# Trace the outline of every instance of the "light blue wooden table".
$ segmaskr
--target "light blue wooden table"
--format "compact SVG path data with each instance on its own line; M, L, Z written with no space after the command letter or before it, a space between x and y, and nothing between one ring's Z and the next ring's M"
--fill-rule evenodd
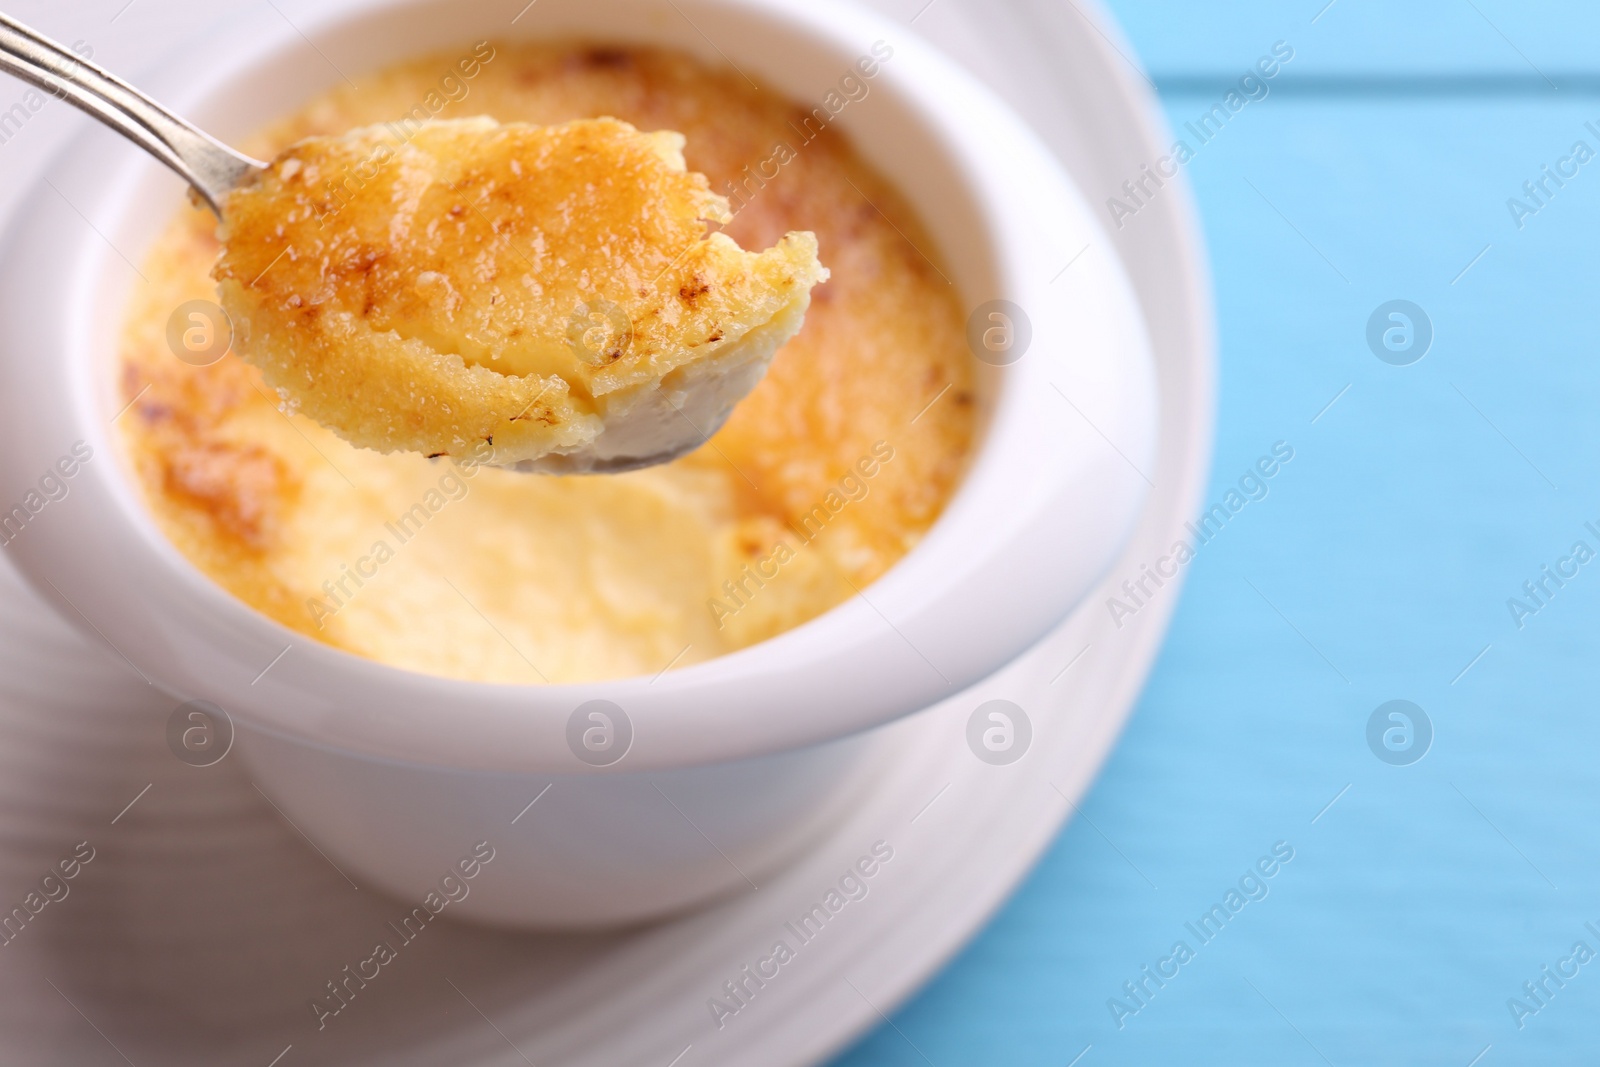
M1174 127L1202 113L1276 40L1296 50L1266 99L1251 103L1190 165L1214 269L1221 340L1220 418L1210 497L1217 500L1275 441L1289 442L1296 456L1193 565L1166 647L1125 735L1076 819L1006 908L938 980L839 1061L840 1065L1365 1064L1572 1064L1600 1062L1600 950L1600 655L1600 564L1573 546L1600 553L1600 384L1595 373L1600 307L1600 157L1578 167L1575 142L1600 154L1600 9L1572 2L1528 6L1509 0L1305 0L1273 4L1114 0L1132 46L1155 79ZM1366 341L1369 316L1394 298L1418 304L1433 326L1431 349L1410 366L1380 361ZM1244 886L1253 895L1207 943L1189 929L1281 841L1294 858ZM1420 761L1392 763L1415 755L1422 732L1383 716L1391 747L1367 741L1373 711L1398 698L1422 708L1434 736ZM1547 166L1577 173L1527 196ZM1180 940L1194 955L1180 966L1171 949Z

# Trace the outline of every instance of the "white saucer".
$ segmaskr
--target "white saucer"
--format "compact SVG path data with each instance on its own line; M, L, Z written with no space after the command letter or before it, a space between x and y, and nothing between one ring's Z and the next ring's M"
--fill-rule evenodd
M1099 593L1033 651L969 693L881 731L893 770L808 858L759 888L703 912L630 934L551 938L433 923L319 1032L310 999L367 956L408 907L353 885L267 803L234 758L200 770L177 761L164 741L171 705L114 654L78 636L0 568L0 916L23 903L50 867L88 840L96 857L0 951L0 1060L6 1063L516 1065L794 1065L814 1063L846 1045L930 977L992 913L1049 843L1105 756L1143 682L1176 599L1181 573L1117 628L1105 609L1110 591L1168 552L1203 490L1212 422L1212 344L1208 294L1186 189L1172 182L1113 237L1140 294L1160 367L1163 438L1150 504L1135 538ZM1143 78L1130 68L1109 21L1084 5L1020 1L1001 7L940 0L918 17L915 29L986 78L1047 137L1095 204L1165 151L1166 136ZM1018 703L1033 722L1032 746L1018 763L991 767L966 744L968 716L994 697ZM808 942L790 929L880 840L894 853ZM99 19L76 28L44 3L13 3L12 12L69 41L108 33ZM740 970L770 956L781 939L794 953L759 989ZM164 5L163 23L176 11L214 19L218 4L185 0ZM904 22L926 1L875 3ZM1071 285L1075 249L1062 249L1060 285ZM15 168L0 185L0 201L27 180ZM753 993L742 1006L723 986L741 979ZM714 1019L712 997L739 1011ZM108 46L95 57L120 65ZM515 836L511 824L484 833Z

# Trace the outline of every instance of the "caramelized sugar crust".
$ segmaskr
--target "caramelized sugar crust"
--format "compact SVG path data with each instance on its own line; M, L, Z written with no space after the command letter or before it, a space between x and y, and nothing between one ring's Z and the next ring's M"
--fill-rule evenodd
M440 117L552 124L610 114L643 130L680 130L688 169L708 175L712 192L728 196L735 217L722 230L744 248L772 248L792 230L812 230L832 278L816 287L801 331L779 350L767 375L705 448L665 467L614 476L546 478L355 449L301 414L285 414L258 370L232 355L205 369L180 363L165 346L165 320L180 302L215 294L208 273L219 251L209 215L186 209L156 246L129 311L124 350L124 397L134 405L118 421L153 514L169 538L199 568L242 600L293 629L357 654L425 672L498 682L571 681L656 672L730 652L804 622L862 590L913 547L942 509L961 474L973 434L973 376L957 296L932 261L935 248L905 204L831 126L817 135L812 102L792 103L677 53L570 45L494 47L459 101L438 100ZM396 120L430 97L460 57L452 52L407 63L316 99L245 147L266 159L298 140Z
M764 252L747 253L723 233L707 234L706 220L725 220L728 208L702 175L685 170L682 135L669 131L645 133L613 118L584 119L551 126L503 125L481 118L432 122L414 131L382 124L296 143L224 201L223 254L213 273L237 332L236 347L295 408L361 447L508 463L576 449L594 440L611 405L691 364L748 359L746 340L765 340L762 359L797 329L813 286L823 278L812 233L790 233ZM776 336L749 336L776 321L784 327ZM621 327L588 319L603 308ZM595 345L582 335L595 328L607 335Z

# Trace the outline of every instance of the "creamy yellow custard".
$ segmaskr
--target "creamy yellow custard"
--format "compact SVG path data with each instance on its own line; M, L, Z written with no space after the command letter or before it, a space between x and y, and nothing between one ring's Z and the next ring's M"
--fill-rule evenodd
M153 247L126 317L121 386L130 406L117 423L155 521L185 557L234 596L290 628L361 656L420 672L492 682L567 682L663 672L738 649L809 620L865 588L904 555L937 517L959 479L973 434L974 386L956 294L924 253L933 249L907 205L828 124L832 103L796 104L756 90L737 75L670 52L571 45L489 46L412 61L320 96L243 147L266 159L306 136L337 136L360 126L478 117L546 125L609 114L644 131L681 131L686 159L734 209L724 231L743 248L771 248L792 231L811 230L832 278L813 289L804 325L775 355L766 376L704 447L668 465L619 475L545 477L419 455L361 450L284 405L255 368L232 354L201 368L173 357L167 320L186 301L215 298L216 220L198 209L185 209Z

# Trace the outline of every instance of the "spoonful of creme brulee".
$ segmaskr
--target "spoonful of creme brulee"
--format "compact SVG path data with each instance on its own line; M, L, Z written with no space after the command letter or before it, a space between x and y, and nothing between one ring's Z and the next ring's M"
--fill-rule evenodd
M407 451L547 473L615 472L666 462L703 444L762 377L776 350L800 329L813 286L826 279L813 233L792 232L766 251L748 252L706 223L729 221L727 205L704 176L687 170L678 132L644 132L610 117L554 125L498 124L491 119L437 120L403 135L387 125L302 140L265 165L224 146L95 65L0 14L0 67L73 103L129 137L186 178L219 217L223 251L212 273L234 327L235 347L294 410L313 418L357 446L384 452Z

